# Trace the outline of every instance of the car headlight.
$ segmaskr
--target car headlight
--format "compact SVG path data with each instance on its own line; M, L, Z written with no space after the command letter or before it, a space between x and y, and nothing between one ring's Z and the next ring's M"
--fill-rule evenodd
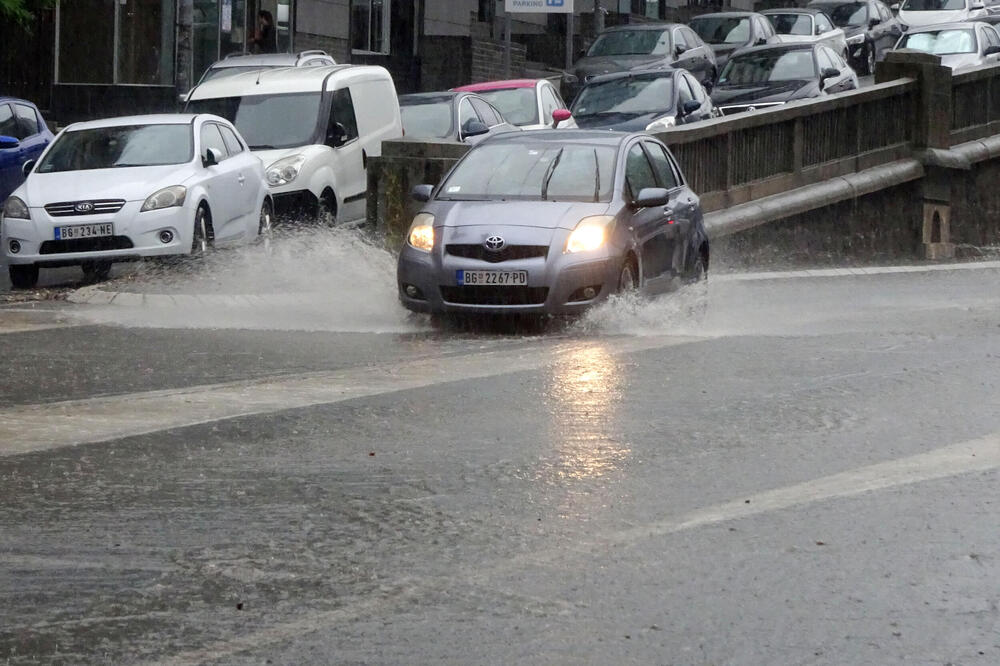
M140 212L150 211L183 205L186 197L186 187L178 185L161 189L148 197L142 206Z
M655 120L646 127L646 131L662 131L670 128L676 126L676 120L674 116L665 116L665 117Z
M304 155L294 155L289 157L283 158L271 164L266 170L266 179L269 185L274 186L281 186L292 182L299 174L301 168L305 161Z
M596 250L604 245L609 235L609 228L615 218L611 216L604 215L588 217L580 221L569 237L566 244L565 253L573 253Z
M411 225L408 235L408 242L411 247L426 252L430 252L434 244L434 216L427 213L419 213L414 219Z
M846 39L846 43L849 45L857 45L865 43L865 33L860 33Z
M30 213L28 208L24 201L15 196L11 196L6 199L3 208L3 216L6 218L30 219Z

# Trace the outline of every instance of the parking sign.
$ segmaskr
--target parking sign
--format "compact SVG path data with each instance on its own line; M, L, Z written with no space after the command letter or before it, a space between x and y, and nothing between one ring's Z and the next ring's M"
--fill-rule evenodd
M506 12L511 13L572 13L574 0L506 0L505 5Z

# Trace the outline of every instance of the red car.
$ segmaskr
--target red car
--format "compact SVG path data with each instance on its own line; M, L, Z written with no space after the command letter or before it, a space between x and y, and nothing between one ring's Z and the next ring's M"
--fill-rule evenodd
M516 79L472 84L452 89L456 91L475 92L497 107L508 122L525 130L560 128L571 129L578 127L554 84L546 79Z

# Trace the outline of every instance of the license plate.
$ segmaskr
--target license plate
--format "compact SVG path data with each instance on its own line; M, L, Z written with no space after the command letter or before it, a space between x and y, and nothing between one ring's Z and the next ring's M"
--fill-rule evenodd
M528 282L528 271L499 271L477 270L456 270L456 281L459 286L526 286Z
M56 227L54 230L54 236L55 240L68 240L83 239L95 237L105 237L114 235L113 224L109 223L92 224L65 226Z

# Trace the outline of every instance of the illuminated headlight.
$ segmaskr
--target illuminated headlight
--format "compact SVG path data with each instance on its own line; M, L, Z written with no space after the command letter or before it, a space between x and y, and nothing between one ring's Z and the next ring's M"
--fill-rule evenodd
M414 219L411 225L408 235L408 242L411 247L426 252L430 252L434 244L434 216L427 213L419 213Z
M865 39L865 33L860 33L846 39L846 43L849 45L859 45L864 43Z
M266 180L270 186L281 186L290 183L298 176L305 159L304 155L295 155L278 160L271 164L266 171Z
M3 208L3 216L6 218L30 219L30 215L29 210L23 200L15 196L11 196L6 199Z
M582 219L569 237L566 244L565 253L573 253L597 250L604 245L609 235L609 229L615 218L611 216L595 216Z
M140 210L142 212L174 207L183 205L186 197L186 187L178 185L165 188L158 191L147 198Z
M662 131L675 126L676 121L674 116L665 116L665 117L655 120L646 127L646 131Z

